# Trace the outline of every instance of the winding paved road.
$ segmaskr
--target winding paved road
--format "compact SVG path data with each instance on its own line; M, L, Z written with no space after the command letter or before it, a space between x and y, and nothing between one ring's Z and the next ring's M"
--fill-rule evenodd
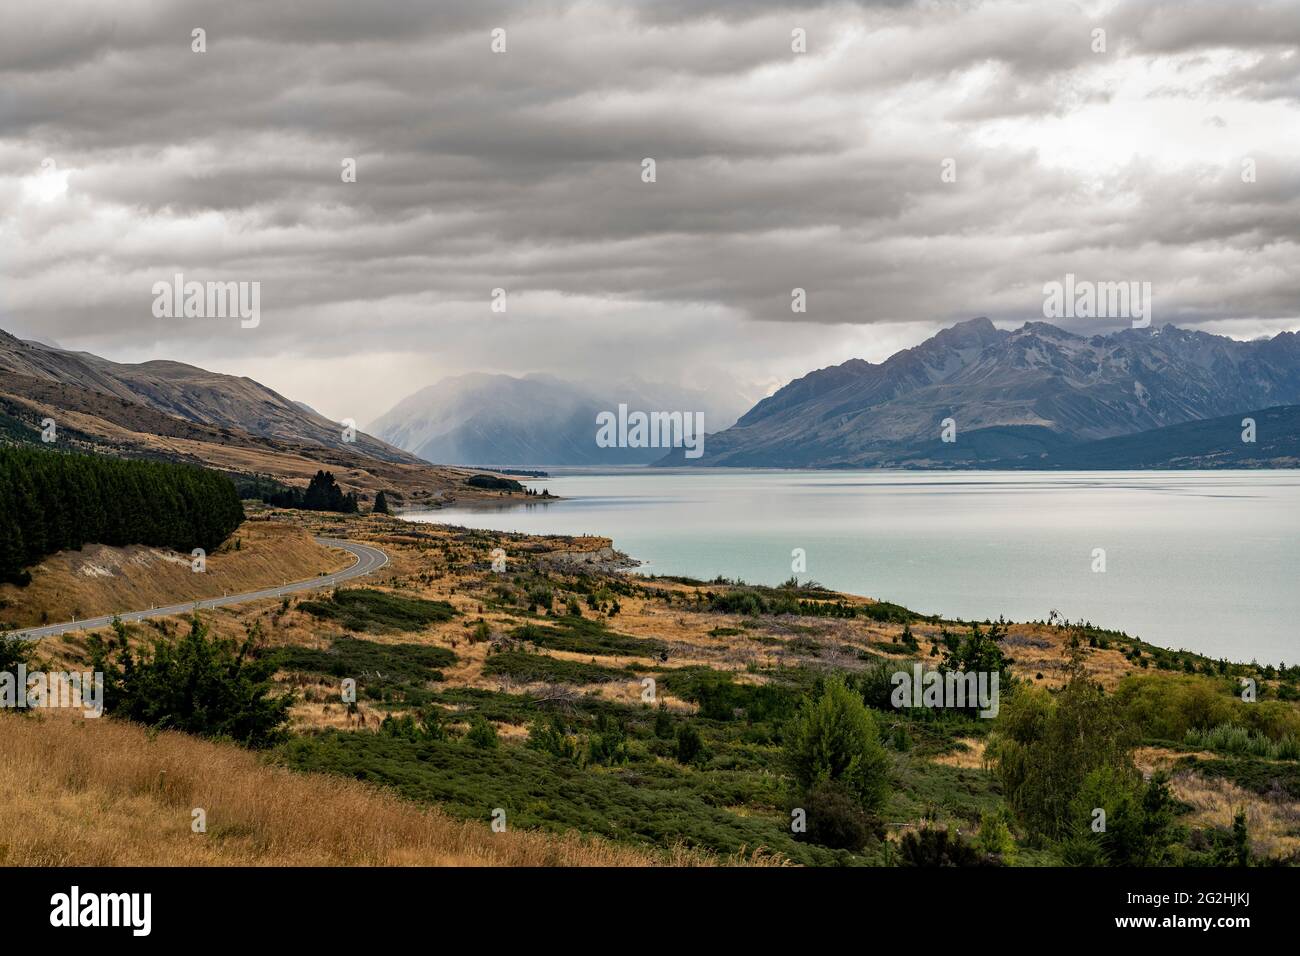
M314 540L319 544L344 550L354 555L357 560L350 568L331 574L257 591L181 603L148 610L129 612L11 632L7 636L29 640L61 635L69 632L100 629L108 626L115 616L127 622L187 613L192 611L235 605L257 600L328 587L375 572L387 565L389 559L386 553L376 548L343 539L318 537Z

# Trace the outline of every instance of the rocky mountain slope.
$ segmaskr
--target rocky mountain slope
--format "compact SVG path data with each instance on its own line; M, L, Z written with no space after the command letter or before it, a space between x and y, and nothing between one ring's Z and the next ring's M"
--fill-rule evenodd
M803 376L756 405L731 428L708 436L703 457L690 463L671 455L662 463L770 467L912 466L974 464L1015 457L1046 454L1076 444L1264 407L1300 403L1300 336L1286 332L1267 340L1245 342L1170 326L1083 337L1043 322L1030 322L1015 331L997 329L987 318L977 318L958 324L878 364L856 359ZM956 442L941 442L942 422L951 417L956 427Z
M161 360L135 364L115 363L89 353L61 350L37 342L23 341L0 330L0 383L14 375L79 388L148 407L169 416L197 424L237 429L251 435L340 449L346 448L383 461L414 463L416 457L358 431L355 443L343 442L343 426L249 378L215 373L181 363Z
M989 467L1075 470L1194 469L1225 468L1300 468L1300 405L1276 407L1196 421L1070 446L1054 452L991 463ZM1254 423L1253 441L1244 440L1246 420Z
M341 485L367 503L382 489L396 506L414 508L437 506L459 499L499 498L507 492L477 489L466 483L472 472L435 466L359 431L354 442L344 442L342 426L248 378L213 373L187 365L162 361L125 366L96 356L18 340L0 330L0 443L42 444L43 421L55 420L57 449L184 462L258 479L244 490L251 494L279 485L304 486L319 469L332 470Z

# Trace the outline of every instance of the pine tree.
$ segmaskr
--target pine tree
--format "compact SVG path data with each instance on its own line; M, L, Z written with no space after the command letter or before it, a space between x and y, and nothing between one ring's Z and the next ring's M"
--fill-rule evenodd
M67 454L46 449L0 448L0 581L24 585L31 579L25 569L59 550L78 550L88 542L114 546L142 544L188 551L198 547L213 551L243 522L245 515L235 486L227 476L193 466L158 462L127 461L94 455Z

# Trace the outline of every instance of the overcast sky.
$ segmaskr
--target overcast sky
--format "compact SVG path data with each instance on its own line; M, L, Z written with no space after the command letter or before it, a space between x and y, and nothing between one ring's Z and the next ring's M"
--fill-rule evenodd
M601 2L459 2L55 0L3 4L0 32L0 329L125 361L167 357L255 378L336 418L371 419L420 386L464 371L549 372L572 378L634 376L760 397L797 374L856 356L877 361L954 321L985 314L1007 328L1042 316L1043 283L1064 277L1152 282L1155 325L1170 321L1244 338L1300 328L1300 2L807 3L772 0ZM188 279L261 282L261 325L243 330L235 319L154 317L152 286L179 271ZM791 288L807 289L808 313L791 313ZM507 289L507 312L490 311L491 289ZM1088 333L1127 324L1062 320ZM342 182L343 159L356 158L357 182ZM192 52L194 28L206 30L206 53ZM491 51L493 28L505 29L505 53ZM655 159L657 182L642 182L644 158ZM793 30L805 30L807 53L792 52ZM956 182L942 181L944 160L955 160Z

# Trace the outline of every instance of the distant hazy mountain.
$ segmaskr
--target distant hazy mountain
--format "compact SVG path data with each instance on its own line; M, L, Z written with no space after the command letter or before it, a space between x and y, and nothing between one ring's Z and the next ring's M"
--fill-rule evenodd
M22 341L0 330L0 384L16 387L20 381L57 383L147 407L171 417L196 424L236 429L251 435L297 443L341 449L389 462L416 462L414 456L359 432L354 443L344 443L342 426L246 377L230 376L171 361L152 361L139 364L118 364L88 353L62 350L36 342Z
M663 456L663 448L601 448L596 445L596 415L603 411L615 412L621 402L631 410L704 412L706 428L726 428L745 405L737 398L633 380L611 385L577 384L547 375L512 376L499 374L475 373L445 379L411 395L369 425L370 432L433 463L491 466L599 465L649 463Z
M690 462L671 454L661 463L765 467L950 466L1056 453L1080 443L1273 406L1300 403L1300 336L1284 332L1269 340L1247 342L1166 326L1156 330L1130 329L1084 338L1043 322L1031 322L1014 331L999 330L985 317L957 324L877 365L858 359L807 374L757 404L731 428L707 437L703 457ZM956 423L956 442L941 442L942 422L949 417Z

